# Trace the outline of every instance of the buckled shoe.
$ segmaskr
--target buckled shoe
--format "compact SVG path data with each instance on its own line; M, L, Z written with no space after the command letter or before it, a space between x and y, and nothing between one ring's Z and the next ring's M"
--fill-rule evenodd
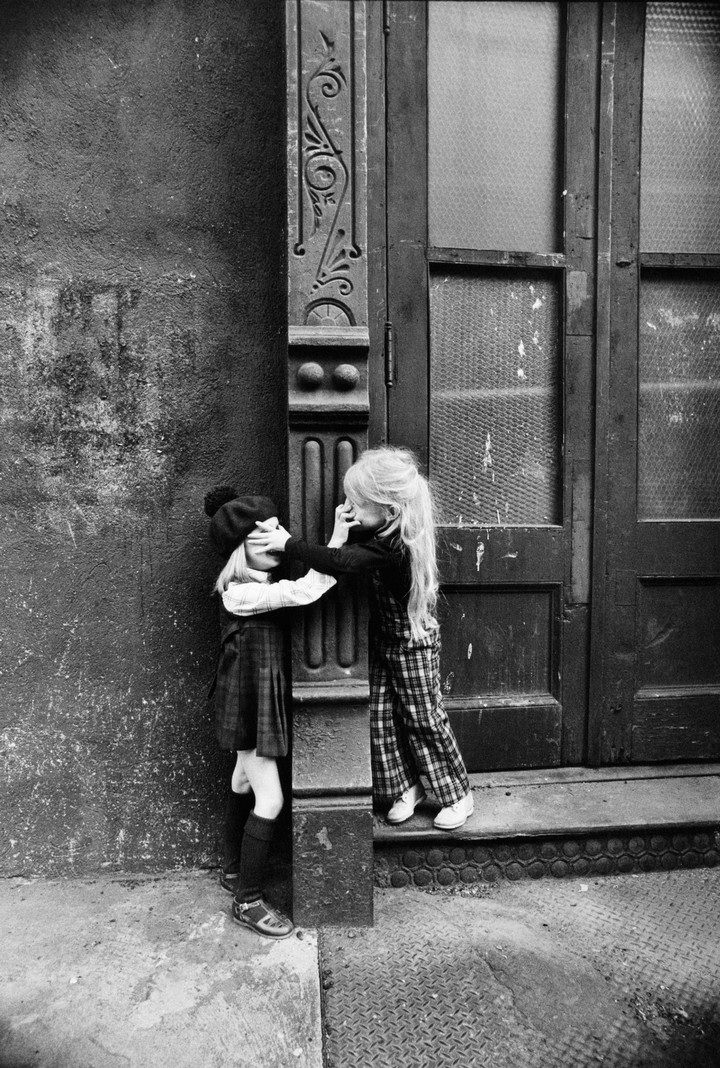
M242 902L234 901L232 909L232 917L235 923L248 927L263 936L276 939L286 938L293 934L295 928L291 921L269 905L262 898L251 902Z

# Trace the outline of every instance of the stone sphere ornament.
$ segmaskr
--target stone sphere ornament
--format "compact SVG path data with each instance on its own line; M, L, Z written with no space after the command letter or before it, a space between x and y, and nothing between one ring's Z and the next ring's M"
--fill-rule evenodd
M306 362L300 366L297 372L297 380L300 387L306 390L318 390L324 381L324 371L321 365L316 362Z
M360 377L358 369L353 364L340 364L335 369L333 373L333 383L338 390L349 391L353 389L357 386Z

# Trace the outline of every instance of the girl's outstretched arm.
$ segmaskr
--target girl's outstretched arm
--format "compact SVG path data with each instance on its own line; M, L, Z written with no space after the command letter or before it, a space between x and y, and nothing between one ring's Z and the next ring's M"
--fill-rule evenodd
M285 579L273 583L257 582L230 583L222 595L223 604L227 611L237 616L250 616L288 607L300 607L313 603L336 584L336 578L311 569L301 578L293 581Z
M336 508L333 534L327 546L311 545L304 541L293 538L288 531L281 527L268 531L257 530L248 536L248 540L260 548L276 552L283 551L288 559L298 560L319 571L333 575L345 573L366 573L400 563L402 555L397 547L375 537L365 541L347 544L349 532L358 525L352 517L352 511L346 503Z
M291 534L280 524L269 526L264 522L255 522L256 529L248 535L247 539L251 545L263 551L278 552L284 551L287 541L291 538ZM348 503L344 502L335 509L335 519L333 531L327 547L332 548L340 548L346 544L350 530L359 525L354 519L352 509Z

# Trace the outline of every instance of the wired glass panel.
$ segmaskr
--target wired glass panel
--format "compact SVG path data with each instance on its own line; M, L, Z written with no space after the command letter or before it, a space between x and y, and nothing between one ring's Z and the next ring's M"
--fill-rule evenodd
M430 272L431 391L430 428L430 467L443 524L457 526L557 525L561 520L561 412L560 277L550 272L435 267Z
M713 3L652 3L647 3L643 90L641 194L641 250L647 252L720 253L720 7Z
M551 253L562 250L562 54L563 18L560 4L537 2L478 2L463 0L431 0L429 7L428 41L429 239L430 246Z
M638 512L640 520L720 519L720 301L720 277L707 272L652 271L643 275L640 311L639 420L638 459L639 463Z

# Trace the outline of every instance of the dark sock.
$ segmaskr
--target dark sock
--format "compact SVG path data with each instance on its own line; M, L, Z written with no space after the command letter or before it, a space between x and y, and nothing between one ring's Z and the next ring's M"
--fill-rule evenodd
M239 887L235 895L235 901L246 903L261 897L270 846L277 821L263 818L251 812L247 820L243 837L239 873Z
M242 841L245 825L254 803L254 796L252 792L242 793L236 793L231 790L228 795L225 814L224 833L225 859L223 869L225 873L234 874L239 871Z

